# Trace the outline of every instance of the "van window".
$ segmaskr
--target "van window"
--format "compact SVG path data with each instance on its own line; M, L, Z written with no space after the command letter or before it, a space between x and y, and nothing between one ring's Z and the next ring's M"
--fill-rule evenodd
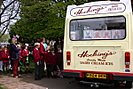
M70 23L70 39L73 40L87 40L100 39L104 40L102 39L124 39L126 35L125 34L126 30L125 32L126 28L126 20L124 16L114 16L110 17L105 17L93 18L81 19L71 20Z

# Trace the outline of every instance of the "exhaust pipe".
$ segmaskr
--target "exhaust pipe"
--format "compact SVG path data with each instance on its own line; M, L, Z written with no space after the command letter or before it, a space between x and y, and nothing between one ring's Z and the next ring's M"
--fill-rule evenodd
M99 85L96 83L92 84L91 83L90 87L99 88Z
M94 82L90 82L84 81L80 81L81 84L90 84L90 87L93 87L98 88L100 85L105 86L114 86L114 84L109 83L111 84L107 83L96 82L98 83Z

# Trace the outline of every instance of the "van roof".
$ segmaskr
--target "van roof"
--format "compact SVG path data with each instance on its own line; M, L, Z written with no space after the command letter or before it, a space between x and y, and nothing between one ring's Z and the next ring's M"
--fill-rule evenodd
M101 1L86 3L82 5L69 5L67 9L67 13L66 17L74 17L81 16L92 15L103 14L118 13L131 12L132 14L131 1L129 0L122 0L120 1Z

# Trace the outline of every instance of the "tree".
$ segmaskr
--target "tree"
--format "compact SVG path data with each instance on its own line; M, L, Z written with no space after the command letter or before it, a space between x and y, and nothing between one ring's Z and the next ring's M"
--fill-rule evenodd
M58 1L56 0L56 2L54 1L48 1L50 0L45 1L43 0L39 2L38 0L33 4L30 4L34 2L27 3L29 2L24 3L21 9L21 13L20 15L21 19L17 21L18 22L14 24L16 25L11 26L10 33L10 35L16 35L16 34L20 35L20 37L24 39L25 42L29 42L33 39L38 39L36 38L44 37L50 39L61 37L65 36L64 35L64 28L65 24L66 10L67 6L71 4L79 4L87 2L86 0L81 0L83 1L79 3L79 1L76 2L75 0L73 1L66 1L62 0ZM30 1L32 0L27 0Z
M1 37L0 42L8 42L8 41L10 38L9 34L5 34Z
M18 1L16 0L3 0L1 1L0 2L0 7L1 5L0 14L0 39L9 28L9 25L15 21L17 19L19 18L17 18L20 10L20 5Z

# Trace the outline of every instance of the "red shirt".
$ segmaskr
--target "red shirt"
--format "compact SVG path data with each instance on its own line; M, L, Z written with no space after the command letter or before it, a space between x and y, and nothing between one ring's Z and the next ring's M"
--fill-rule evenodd
M20 50L19 53L19 61L22 61L22 50Z
M45 51L45 60L46 64L50 64L50 60L49 55L50 57L51 53L50 51Z
M56 55L58 55L58 64L63 64L63 55L62 50L57 52L56 51Z
M41 60L42 60L46 59L44 57L45 51L44 47L42 43L40 43L39 51L40 53Z
M9 58L7 57L11 55L9 55L9 51L8 50L6 51L2 51L2 55L3 63L8 63L10 59L10 56Z
M29 51L24 49L23 51L22 49L22 62L26 62L26 58L29 54Z
M49 59L50 65L54 65L54 66L58 65L58 55L50 53L49 55Z
M40 60L40 53L38 49L36 48L34 48L33 53L33 59L34 63L41 61Z

